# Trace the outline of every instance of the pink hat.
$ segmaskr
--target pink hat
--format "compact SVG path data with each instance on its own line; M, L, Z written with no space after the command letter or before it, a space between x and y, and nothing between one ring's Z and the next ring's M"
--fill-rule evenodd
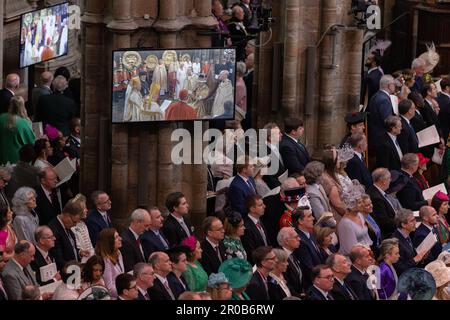
M449 202L450 200L449 196L446 194L440 191L438 191L434 196L434 198L436 198L442 201Z
M419 160L419 166L422 166L426 164L430 161L430 158L426 158L422 153L417 153L416 155L418 156Z

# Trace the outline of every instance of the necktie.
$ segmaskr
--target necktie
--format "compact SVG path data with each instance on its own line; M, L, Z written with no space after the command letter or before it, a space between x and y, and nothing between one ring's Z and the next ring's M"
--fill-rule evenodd
M110 222L107 214L103 215L102 216L107 226L108 227L110 227Z
M394 212L396 211L395 208L392 203L387 196L386 193L383 193L383 196L389 204L394 211Z
M408 122L408 127L410 132L414 139L416 143L418 143L418 139L416 134L414 130L410 124Z
M293 255L292 253L289 257L289 258L291 261L298 274L300 279L302 279L302 273L300 265L298 261Z
M150 300L150 298L147 292L145 292L144 296L145 300Z
M351 300L355 300L354 296L353 295L348 287L345 283L345 281L342 286L345 291L346 291L348 295L351 299Z
M218 258L220 261L221 262L222 262L222 258L220 252L218 244L215 248L216 254Z
M76 247L76 244L73 238L72 239L71 231L67 229L65 229L66 234L72 247L75 259L75 260L79 261Z
M47 263L48 264L54 263L53 262L49 255L48 254L45 260Z
M255 193L255 190L253 186L250 181L251 180L247 180L247 184L253 193L254 191Z
M8 208L10 205L6 196L4 193L4 191L2 188L0 191L0 196L3 200L3 201L6 205Z
M53 208L54 207L56 211L60 213L61 212L61 208L59 203L59 199L58 198L56 189L53 189L50 195Z
M166 279L163 283L164 286L167 291L171 297L172 300L175 300L175 298L172 291L169 286L167 281Z
M25 268L24 266L23 271L24 273L27 278L30 282L29 284L34 284L33 278L29 272L26 266Z
M259 232L260 233L263 240L265 246L267 246L268 245L266 236L261 224L260 224L259 220L256 224L257 227Z
M169 248L168 245L168 244L163 237L159 231L157 234L157 235L159 238L161 242L166 250Z
M183 219L181 222L180 220L180 224L188 237L191 235L187 226L185 222L184 221Z
M334 299L331 295L327 293L326 298L328 300L334 300Z
M410 236L406 237L406 240L412 249L414 250L414 246L413 245L410 237L408 237Z

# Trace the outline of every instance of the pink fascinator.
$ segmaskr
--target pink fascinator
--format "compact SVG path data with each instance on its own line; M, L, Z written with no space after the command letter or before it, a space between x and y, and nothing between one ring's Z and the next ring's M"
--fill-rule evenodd
M433 196L436 198L442 201L449 202L450 200L449 196L446 194L440 191L439 191Z
M58 138L59 134L59 130L52 126L48 124L45 127L45 133L50 140L54 140Z
M196 248L197 244L197 238L194 236L189 236L189 237L184 239L181 243L184 246L188 247L192 253Z

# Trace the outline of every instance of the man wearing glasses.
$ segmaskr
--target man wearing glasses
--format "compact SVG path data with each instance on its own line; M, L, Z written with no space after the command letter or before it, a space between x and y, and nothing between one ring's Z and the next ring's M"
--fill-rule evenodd
M134 266L133 275L136 279L136 283L138 291L138 295L137 300L151 300L148 293L148 289L152 287L155 279L155 274L151 265L147 263L139 263Z
M30 267L35 271L36 277L37 282L42 286L62 279L59 272L55 274L54 278L47 281L42 281L40 269L48 265L55 263L55 260L53 256L50 251L55 245L55 241L56 239L51 229L47 226L41 226L36 229L35 234L36 252L34 261L31 262Z
M261 246L256 249L253 253L253 259L255 263L257 268L252 277L246 290L247 295L249 296L251 300L269 300L268 286L268 282L271 278L268 274L275 268L276 262L276 255L273 251L272 247L268 246Z
M136 300L138 296L138 291L136 279L131 275L127 273L125 273L117 276L116 281L116 287L118 295L118 300Z
M334 276L333 272L329 266L325 265L318 265L312 269L311 273L313 284L310 288L307 293L308 300L335 300L333 296L331 295L330 291L332 290L334 283Z
M221 220L216 217L211 216L204 219L203 224L203 231L205 232L206 238L201 242L202 254L201 263L204 269L209 276L212 273L217 273L220 266L226 259L225 254L226 249L222 242L223 238L224 240L225 231Z
M106 228L111 228L113 227L110 216L111 214L111 201L109 196L106 192L102 191L94 191L91 196L92 200L96 207L90 211L87 217L86 222L92 244L95 247L99 235L102 230Z

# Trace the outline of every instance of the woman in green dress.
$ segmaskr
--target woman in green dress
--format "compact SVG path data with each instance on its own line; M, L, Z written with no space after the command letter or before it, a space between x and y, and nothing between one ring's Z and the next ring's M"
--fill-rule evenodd
M221 264L218 271L223 273L229 281L229 284L232 289L232 293L231 300L251 300L245 292L246 288L251 279L253 275L252 267L250 263L243 259L237 258L233 258L227 260Z
M223 243L226 249L225 254L227 259L235 258L235 257L246 260L247 256L246 252L242 244L240 237L244 235L245 228L243 219L240 213L235 211L228 211L224 220L225 236L223 240Z
M14 164L19 161L19 151L21 147L27 144L34 144L35 140L35 136L33 131L31 122L28 118L23 97L18 96L11 97L8 113L0 114L0 165L8 163Z
M200 244L195 236L190 236L182 241L181 245L188 247L190 251L187 255L187 259L188 263L186 271L182 274L192 292L201 292L206 291L207 286L208 282L208 276L207 274L198 260L200 259L202 254L202 250Z

